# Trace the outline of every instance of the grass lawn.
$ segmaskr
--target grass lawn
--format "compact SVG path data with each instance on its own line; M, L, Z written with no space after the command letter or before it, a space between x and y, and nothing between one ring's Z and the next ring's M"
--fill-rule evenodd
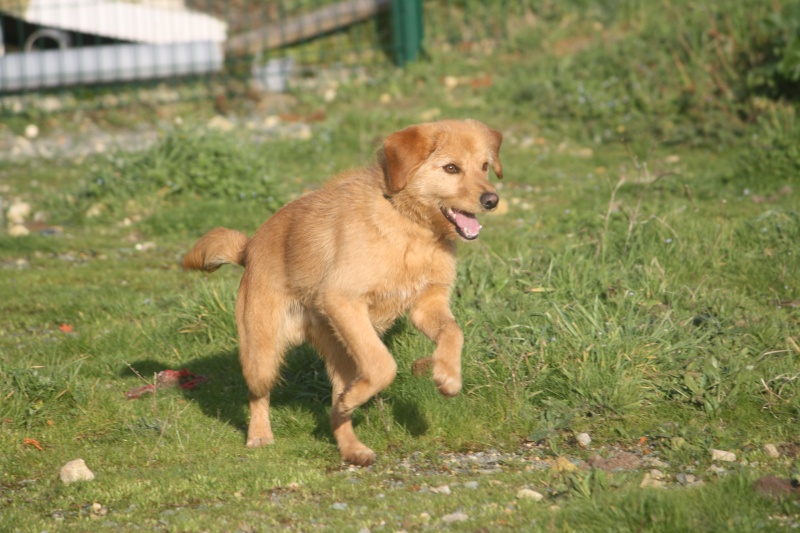
M333 101L311 91L297 95L293 110L299 117L326 111L308 139L256 140L245 131L218 134L202 127L212 110L201 102L181 111L184 124L164 132L161 142L141 153L116 152L80 159L0 161L0 197L32 204L28 237L0 236L0 530L14 531L159 530L180 531L420 531L770 531L799 528L800 380L800 131L791 89L794 63L774 51L791 50L793 28L800 18L790 5L775 19L772 3L750 2L727 10L713 2L671 2L657 14L630 0L617 7L548 6L512 22L507 38L462 48L432 41L426 59L401 71L380 71L369 81L340 86ZM233 307L241 270L229 266L210 276L181 271L178 260L206 230L222 225L252 233L276 208L342 170L369 163L382 137L410 123L448 117L478 119L504 132L502 207L484 218L480 240L461 244L453 310L465 334L463 392L451 401L439 396L431 379L411 375L411 361L431 352L433 345L404 318L384 338L400 367L395 383L355 414L356 432L380 456L376 465L362 469L341 464L328 424L330 389L323 366L311 348L299 347L287 359L282 383L273 393L274 446L246 450L247 393L238 362ZM157 371L185 368L208 379L194 389L169 388L129 401L126 391L153 383ZM61 466L82 457L96 479L65 485L57 478ZM763 489L765 476L777 477L778 497ZM714 457L714 449L733 453L732 462Z

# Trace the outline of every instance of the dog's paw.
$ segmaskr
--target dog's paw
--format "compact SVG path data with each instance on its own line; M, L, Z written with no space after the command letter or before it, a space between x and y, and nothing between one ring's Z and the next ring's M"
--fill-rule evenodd
M462 387L462 382L460 377L454 377L450 375L442 374L437 374L435 371L433 378L435 383L438 387L439 392L446 397L454 397L459 393Z
M256 448L271 444L273 444L274 440L272 437L253 437L247 439L246 446L249 448Z
M363 445L362 445L354 449L341 452L342 459L346 462L356 466L368 466L373 464L376 460L376 454L370 449Z

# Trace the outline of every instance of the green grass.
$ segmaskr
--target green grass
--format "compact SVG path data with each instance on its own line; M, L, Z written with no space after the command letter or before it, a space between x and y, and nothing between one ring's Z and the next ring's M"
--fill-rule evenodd
M246 134L198 134L190 120L143 154L114 153L80 162L0 163L7 198L26 198L64 233L13 238L0 234L0 529L25 531L106 529L398 531L427 529L537 531L766 531L789 529L799 522L798 498L774 499L755 494L752 482L763 475L796 476L800 414L800 221L795 103L779 91L785 72L755 51L785 42L764 30L744 40L745 7L731 9L726 18L715 3L693 3L692 17L675 20L684 2L671 2L664 17L629 1L615 9L603 3L571 2L542 7L531 30L454 54L432 38L428 59L403 71L376 72L374 83L342 86L309 141L282 139L256 145ZM453 310L465 333L463 394L451 401L440 397L430 379L412 376L409 366L433 346L403 318L384 338L401 368L395 383L355 414L358 435L379 454L378 464L365 470L342 467L328 424L330 389L321 362L308 346L292 351L273 399L274 446L246 450L247 392L238 364L233 308L240 271L229 267L210 276L181 272L177 261L203 232L219 224L251 232L276 208L340 170L369 162L380 137L425 116L478 118L504 131L502 197L508 201L508 213L484 216L481 240L461 246ZM727 81L740 80L734 100L713 92L702 65L716 67L734 51L717 52L704 31L707 20L716 20L748 60L725 71ZM584 465L592 455L609 456L619 449L659 459L669 489L638 488L648 467L608 473ZM187 368L210 379L196 390L166 390L131 401L124 395L166 368ZM579 87L598 98L640 98L626 109L588 113L575 98ZM61 465L80 456L96 474L94 482L63 486L57 478ZM450 454L503 453L503 467L487 473L468 461L449 463ZM697 77L692 98L682 102L676 49L683 49L685 70ZM759 59L764 77L774 68L771 93L743 73ZM664 71L631 83L629 66L637 63ZM563 456L586 467L562 473L548 463ZM296 105L302 111L323 105L316 94L303 94ZM734 451L736 463L713 463L711 449ZM759 2L750 27L761 28L770 11ZM542 503L515 498L522 487L544 494ZM675 477L691 472L704 483L682 488ZM764 444L777 445L783 454L774 460L761 451ZM593 437L589 450L575 444L580 431ZM444 520L459 510L469 517L464 523ZM475 7L467 2L452 4L457 14ZM429 491L447 483L450 495ZM442 76L458 79L449 88Z

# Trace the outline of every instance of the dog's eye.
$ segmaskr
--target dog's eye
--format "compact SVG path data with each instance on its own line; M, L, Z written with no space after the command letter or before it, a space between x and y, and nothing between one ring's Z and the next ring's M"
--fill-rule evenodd
M443 168L447 173L452 174L456 174L459 172L459 168L454 164L450 163L452 164L445 165Z
M488 162L484 162L482 166L482 171L486 172L488 169Z

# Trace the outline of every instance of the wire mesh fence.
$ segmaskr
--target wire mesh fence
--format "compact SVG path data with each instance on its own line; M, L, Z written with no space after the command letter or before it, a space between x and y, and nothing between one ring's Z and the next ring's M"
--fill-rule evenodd
M295 81L320 69L335 69L352 73L378 68L392 68L417 59L424 50L448 42L469 42L489 38L503 40L507 23L535 8L533 0L486 2L473 0L239 0L0 0L0 113L22 113L34 108L44 112L83 107L119 106L145 99L171 101L212 95L221 91L234 93L255 90L279 92L291 89Z

